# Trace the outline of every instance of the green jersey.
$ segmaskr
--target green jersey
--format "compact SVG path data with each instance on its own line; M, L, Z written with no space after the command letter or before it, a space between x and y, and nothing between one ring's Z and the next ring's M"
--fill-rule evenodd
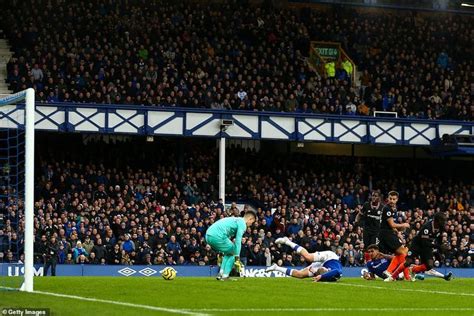
M247 226L244 219L240 217L228 217L223 219L219 220L209 227L206 233L206 239L210 237L213 239L234 239L234 255L238 256L240 255L241 245L242 236L246 230Z

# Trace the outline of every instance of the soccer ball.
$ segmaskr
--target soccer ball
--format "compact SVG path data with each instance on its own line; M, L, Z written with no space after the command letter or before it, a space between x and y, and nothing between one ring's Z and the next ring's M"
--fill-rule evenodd
M360 273L361 273L361 278L365 279L364 278L366 273L368 273L368 269L364 268L365 269L362 269Z
M166 267L166 268L160 271L162 277L166 280L172 280L176 278L177 272L174 268L170 267Z

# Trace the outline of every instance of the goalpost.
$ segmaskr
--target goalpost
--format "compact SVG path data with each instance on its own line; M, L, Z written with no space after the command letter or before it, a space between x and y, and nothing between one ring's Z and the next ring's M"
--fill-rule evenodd
M14 94L0 97L0 130L6 138L2 138L1 150L2 168L1 172L3 183L2 193L3 215L7 214L7 219L11 225L11 214L16 214L17 218L16 223L18 233L21 229L20 214L23 210L24 238L24 244L19 246L20 242L16 241L15 249L19 252L14 259L7 258L6 262L10 263L14 260L19 264L24 266L24 278L19 290L29 292L33 292L34 258L34 153L35 121L35 90L31 88ZM17 108L17 103L25 102L24 110L21 106ZM22 247L24 250L24 260L20 260ZM3 278L9 278L8 274L3 271ZM10 232L9 239L12 233L10 225ZM23 144L25 149L20 149ZM24 194L24 202L21 201ZM7 251L11 251L10 247Z

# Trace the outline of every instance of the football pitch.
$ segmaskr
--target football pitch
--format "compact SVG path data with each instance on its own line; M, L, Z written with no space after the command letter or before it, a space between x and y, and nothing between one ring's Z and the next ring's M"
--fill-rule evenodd
M0 289L0 310L13 307L28 308L49 308L52 315L243 315L309 315L313 314L326 315L474 315L474 279L455 279L449 282L438 279L429 278L424 281L385 283L381 281L366 281L359 278L344 278L336 283L313 283L310 279L302 280L286 278L243 278L236 281L219 282L212 278L178 278L172 281L166 281L160 278L86 277L35 277L35 293L29 293Z

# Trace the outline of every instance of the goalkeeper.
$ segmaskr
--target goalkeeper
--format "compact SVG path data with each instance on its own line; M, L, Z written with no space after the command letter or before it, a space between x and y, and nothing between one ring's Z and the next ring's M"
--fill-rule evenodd
M245 212L244 217L230 217L219 220L209 227L206 233L206 241L215 251L223 253L223 258L217 279L224 281L229 280L229 275L234 265L235 264L240 273L243 267L240 261L241 241L243 235L247 228L253 224L256 220L256 213L251 210Z

